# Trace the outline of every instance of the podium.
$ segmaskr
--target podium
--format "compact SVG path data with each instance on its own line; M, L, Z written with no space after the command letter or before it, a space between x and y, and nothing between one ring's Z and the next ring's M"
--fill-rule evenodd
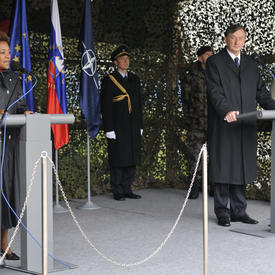
M275 233L275 110L260 110L262 111L258 111L241 114L237 116L237 119L242 121L263 120L272 120L272 124L271 143L271 201L270 199L271 207L271 226L270 231L271 233Z
M72 124L74 121L74 116L71 114L32 114L30 115L8 115L6 122L7 127L16 127L21 128L20 133L21 138L19 142L20 168L20 177L21 181L20 194L20 200L23 205L26 197L27 189L31 179L33 170L33 165L41 155L42 150L46 152L51 159L52 153L51 130L51 124ZM38 242L42 243L42 201L41 166L37 167L32 189L24 216L22 220L28 230ZM32 272L42 273L42 250L39 246L25 230L21 229L21 269ZM47 173L48 183L48 252L53 255L53 214L52 191L52 169L49 164ZM53 260L48 257L48 269L53 271Z

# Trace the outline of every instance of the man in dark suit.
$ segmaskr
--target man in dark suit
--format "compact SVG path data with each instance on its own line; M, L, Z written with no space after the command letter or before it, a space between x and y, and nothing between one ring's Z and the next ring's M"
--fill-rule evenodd
M141 148L142 123L141 96L140 79L133 73L128 71L129 65L129 55L127 47L121 46L112 52L111 59L117 68L112 74L108 75L103 79L101 91L101 108L104 128L108 142L108 156L110 168L111 180L110 178L111 188L115 200L123 201L126 198L136 199L140 199L142 196L133 193L131 187L134 178L136 167L140 162L141 158Z
M214 183L214 207L215 213L218 219L218 224L222 226L230 226L230 221L234 222L238 221L250 224L255 224L259 222L250 218L246 212L247 205L245 196L246 188L246 184L250 183L256 179L257 175L256 163L257 135L256 122L250 123L241 122L237 121L237 115L241 113L251 112L256 110L256 100L264 109L275 109L275 101L273 101L262 80L256 63L251 57L241 52L246 40L246 33L244 27L238 24L230 26L226 31L224 40L226 45L225 49L209 58L206 65L206 78L208 97L208 130L209 162L209 175L210 181ZM230 210L227 206L230 199Z

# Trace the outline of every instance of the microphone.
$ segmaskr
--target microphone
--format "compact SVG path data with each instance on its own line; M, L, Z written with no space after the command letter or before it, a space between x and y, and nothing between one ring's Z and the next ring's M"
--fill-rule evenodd
M14 61L13 60L10 64L10 66L13 72L14 71L19 72L24 74L31 75L33 74L26 69L22 67L21 63Z

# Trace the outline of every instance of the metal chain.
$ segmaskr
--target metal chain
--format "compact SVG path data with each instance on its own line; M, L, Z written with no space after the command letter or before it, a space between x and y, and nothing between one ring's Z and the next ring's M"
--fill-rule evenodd
M196 164L190 186L188 190L187 194L180 212L172 228L165 239L164 240L155 251L144 259L137 262L128 264L124 263L120 263L106 256L97 248L95 246L89 239L81 227L70 206L65 194L64 190L60 181L54 164L52 160L51 160L48 155L47 157L51 164L53 169L56 176L56 179L63 197L67 207L76 225L81 233L83 237L96 252L103 258L107 261L115 265L123 267L130 267L139 265L144 263L151 259L154 256L162 249L174 232L175 229L180 219L185 208L195 179L200 161L203 150L206 150L206 144L204 144L201 148L200 152L198 156Z
M2 264L5 257L14 240L20 225L27 205L31 190L34 182L34 178L36 173L37 167L41 159L42 154L36 161L33 167L33 169L31 178L30 183L28 187L26 197L22 208L21 213L18 220L17 224L13 233L10 241L4 253L0 259L0 264Z

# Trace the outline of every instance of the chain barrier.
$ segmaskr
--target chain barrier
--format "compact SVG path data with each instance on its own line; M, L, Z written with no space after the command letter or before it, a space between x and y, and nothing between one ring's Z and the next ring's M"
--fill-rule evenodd
M26 197L22 208L21 213L18 220L17 224L13 233L10 241L8 244L8 246L3 254L0 259L0 264L2 264L4 260L6 255L10 248L14 240L17 233L23 217L25 212L28 201L32 187L34 182L34 178L36 173L37 167L41 159L42 155L41 153L41 155L36 161L33 167L32 175L31 178L30 183L28 187Z
M174 232L175 229L182 215L187 203L193 184L196 176L200 161L203 150L206 150L206 144L204 144L201 148L200 152L198 156L191 183L182 207L178 216L172 228L165 239L164 240L155 251L145 258L144 259L137 262L128 264L124 263L120 263L104 255L89 239L81 227L70 206L61 183L59 179L57 171L53 162L47 155L47 157L52 166L53 169L56 176L56 179L63 197L67 207L76 225L84 239L86 240L91 247L93 249L104 259L109 262L115 265L123 267L130 267L139 265L144 263L148 261L153 257L162 249Z
M15 229L13 233L10 241L4 253L0 259L0 264L2 264L6 255L10 248L14 240L17 233L23 217L25 212L28 201L34 181L34 178L36 173L37 167L42 157L47 157L55 173L57 182L65 202L68 209L77 227L81 233L83 237L88 243L102 258L111 263L118 266L125 267L130 267L140 265L148 261L158 253L164 246L173 234L176 227L182 215L187 203L198 169L202 153L206 148L206 143L202 147L198 156L191 183L189 188L185 199L179 214L173 226L167 236L155 251L148 256L142 260L132 263L128 264L124 263L120 263L104 255L89 239L86 234L81 227L75 215L74 214L65 194L64 190L59 178L57 171L53 162L47 154L41 155L44 153L42 152L40 157L36 161L34 165L31 178L30 183L28 187L26 197Z

